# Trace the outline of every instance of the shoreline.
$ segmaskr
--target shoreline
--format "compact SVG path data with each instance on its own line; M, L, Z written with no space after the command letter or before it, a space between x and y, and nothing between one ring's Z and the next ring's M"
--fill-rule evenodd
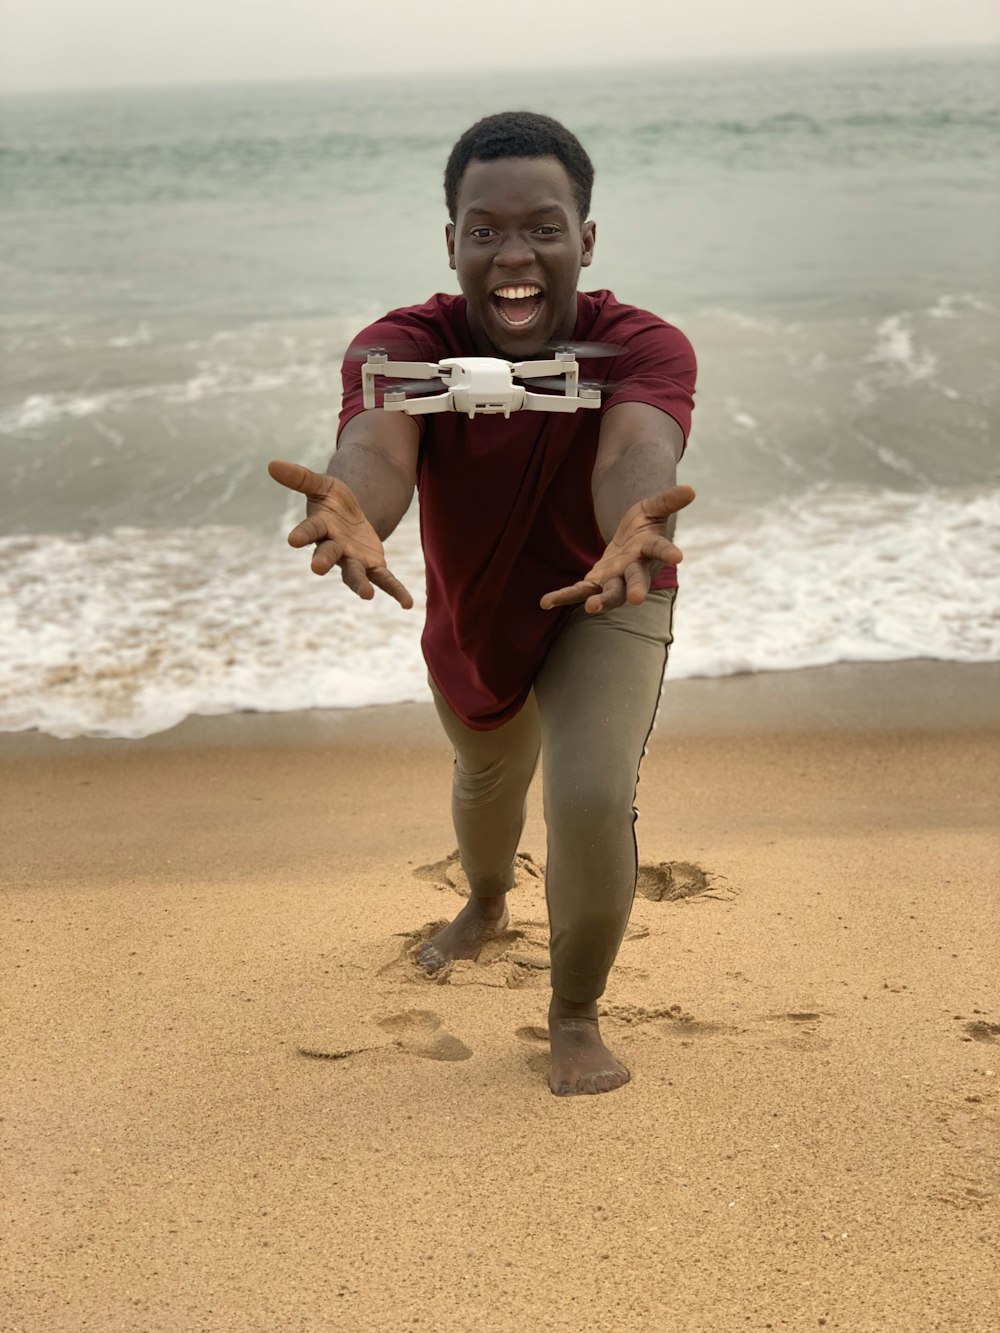
M666 679L652 742L657 743L674 736L718 736L751 732L930 731L1000 729L1000 663L965 664L913 658L899 662L841 663L821 667L704 678ZM414 702L339 709L321 709L275 713L249 712L190 716L170 729L139 738L76 737L63 740L36 730L0 733L0 764L13 760L86 754L111 754L138 747L158 750L201 746L280 746L325 747L332 744L381 744L396 740L409 746L446 745L431 702Z

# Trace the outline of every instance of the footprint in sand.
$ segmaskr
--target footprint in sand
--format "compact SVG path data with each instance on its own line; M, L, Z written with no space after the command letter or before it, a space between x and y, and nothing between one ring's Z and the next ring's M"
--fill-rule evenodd
M313 1059L331 1061L343 1060L351 1056L389 1048L422 1058L443 1061L465 1061L474 1054L462 1041L443 1029L441 1018L430 1010L412 1009L380 1020L377 1025L392 1039L375 1045L335 1049L318 1046L297 1046L297 1054Z
M378 1026L394 1037L394 1045L405 1053L432 1060L453 1062L467 1060L474 1054L461 1040L442 1029L442 1020L435 1012L419 1009L411 1009L378 1021Z
M531 1044L544 1043L547 1047L549 1040L549 1028L539 1025L528 1025L517 1028L515 1035L519 1040Z
M727 889L727 896L724 900L728 901L732 894L722 877L713 875L694 863L682 861L665 862L639 865L636 890L639 895L653 902L675 901L708 895L721 896L713 890Z
M796 1010L770 1013L763 1016L766 1021L792 1023L797 1030L795 1037L779 1036L769 1038L768 1045L779 1046L798 1051L816 1051L828 1049L832 1044L832 1038L818 1036L817 1028L822 1019L829 1016L820 1011Z
M734 891L723 877L706 871L695 863L682 861L641 864L638 871L637 893L651 901L672 901L714 894L729 901ZM463 897L469 897L469 884L460 863L458 850L454 850L441 860L416 867L412 872L415 877L429 882L441 890L451 890ZM515 861L515 886L544 880L544 866L529 853L518 852Z
M956 1087L947 1098L938 1102L938 1113L934 1118L951 1150L945 1169L937 1171L937 1180L931 1179L932 1189L928 1197L963 1211L995 1207L1000 1190L1000 1157L997 1147L1000 1142L1000 1112L996 1104L998 1095L985 1070L978 1070L965 1081L964 1086Z
M966 1022L964 1028L966 1036L961 1039L989 1043L997 1043L1000 1039L1000 1024L980 1019Z
M536 1025L527 1025L519 1028L515 1031L515 1036L531 1048L527 1058L527 1067L535 1074L548 1075L550 1065L549 1044L549 1031L547 1027Z
M459 859L457 848L443 859L417 867L412 872L416 878L430 882L438 890L450 890L463 897L469 897L470 886ZM515 859L515 888L531 881L541 881L544 877L544 870L529 853L518 852Z
M421 944L439 931L447 921L427 922L417 929L398 933L404 942L395 955L379 969L379 976L395 974L403 982L444 985L476 985L507 989L548 985L549 956L546 923L527 920L518 926L510 926L494 939L486 942L476 961L458 960L447 964L435 973L427 974L416 961L415 955Z
M697 1019L677 1004L670 1006L651 1008L635 1005L606 1004L599 1009L601 1016L630 1027L640 1027L654 1023L659 1032L685 1039L697 1036L708 1036L737 1031L732 1025Z

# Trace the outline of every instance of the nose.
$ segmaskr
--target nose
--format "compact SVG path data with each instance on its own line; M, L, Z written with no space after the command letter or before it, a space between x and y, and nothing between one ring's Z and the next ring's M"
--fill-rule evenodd
M495 262L498 267L509 269L523 268L532 265L534 261L534 252L527 240L521 233L505 236L495 254Z

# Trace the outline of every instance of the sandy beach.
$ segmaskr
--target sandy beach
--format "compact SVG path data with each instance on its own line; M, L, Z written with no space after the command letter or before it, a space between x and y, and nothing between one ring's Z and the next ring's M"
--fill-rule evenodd
M193 719L148 741L58 741L35 734L0 735L4 907L3 1056L4 1266L0 1326L6 1333L329 1330L637 1330L661 1333L824 1328L852 1333L985 1333L996 1328L1000 1199L1000 1003L997 998L1000 754L1000 667L910 662L668 684L639 789L640 892L604 1005L604 1034L633 1073L629 1086L605 1097L555 1099L546 1086L547 938L541 872L546 852L540 798L534 790L508 935L437 982L422 977L407 954L416 937L458 910L462 888L448 812L449 754L429 706Z

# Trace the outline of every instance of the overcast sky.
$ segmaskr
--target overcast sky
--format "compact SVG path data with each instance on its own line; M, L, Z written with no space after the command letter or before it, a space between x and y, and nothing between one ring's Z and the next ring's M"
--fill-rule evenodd
M0 0L0 87L5 91L331 77L412 70L531 68L752 54L993 44L1000 41L1000 0L841 0L826 6L795 0L587 0L517 0L516 4L485 5L459 0L233 0Z

